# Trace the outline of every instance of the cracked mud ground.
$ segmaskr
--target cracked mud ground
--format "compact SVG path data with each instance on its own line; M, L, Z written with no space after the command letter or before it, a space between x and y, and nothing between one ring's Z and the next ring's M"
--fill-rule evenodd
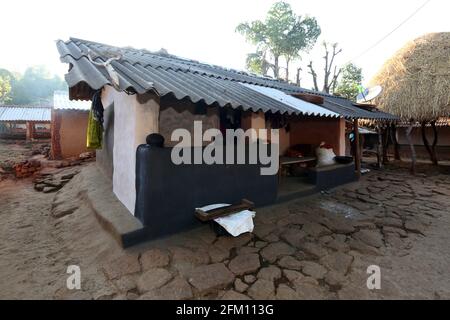
M8 179L0 182L0 298L27 299L319 299L450 299L450 176L425 166L420 169L427 175L410 176L405 168L391 166L384 171L372 172L357 183L349 184L325 193L257 210L254 233L243 235L237 238L217 237L207 226L184 233L124 250L101 228L89 206L82 198L78 174L57 193L36 192L30 180L13 181ZM82 290L71 291L66 288L67 266L72 264L81 266ZM367 290L367 268L370 264L381 267L381 290Z

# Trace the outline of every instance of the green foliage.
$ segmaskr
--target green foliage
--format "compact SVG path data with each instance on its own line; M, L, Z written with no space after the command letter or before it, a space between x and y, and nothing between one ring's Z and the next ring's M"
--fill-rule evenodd
M27 69L22 77L16 83L12 90L12 103L17 104L47 103L52 98L54 90L61 90L67 87L63 81L57 76L51 76L47 69L43 66L39 66L35 67L31 67Z
M334 94L341 96L353 101L356 101L356 97L359 92L359 86L361 85L363 77L362 76L362 69L358 67L352 63L348 63L343 67L342 74L340 81L339 81Z
M263 51L259 51L255 53L251 53L247 55L246 64L247 69L250 71L258 74L267 75L269 69L274 67L273 66L273 65L268 62L266 58L266 53Z
M4 69L0 69L0 103L5 104L10 102L11 98L10 99L11 85L11 79L13 78L12 74L8 71Z
M4 69L0 69L0 102L20 105L35 104L50 104L55 90L63 90L67 89L67 86L61 78L55 75L51 75L45 66L28 67L22 77L20 74L14 74ZM2 83L8 82L9 86L9 90L3 88Z
M273 67L275 77L278 77L279 71L278 61L280 56L284 56L288 62L298 57L300 51L307 51L314 45L321 32L320 28L315 18L298 16L293 12L291 6L287 3L282 1L274 4L270 9L264 21L257 21L242 23L237 26L236 31L242 34L246 37L247 41L257 46L257 54L250 54L251 64L247 58L247 65L260 70L264 70L263 65L265 59L260 59L260 52L268 52L273 55L274 61ZM256 66L259 61L260 66Z

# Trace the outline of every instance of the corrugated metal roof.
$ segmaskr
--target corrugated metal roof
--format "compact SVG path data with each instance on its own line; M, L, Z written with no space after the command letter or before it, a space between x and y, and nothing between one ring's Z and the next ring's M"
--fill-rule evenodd
M58 41L57 45L60 55L61 61L71 65L71 69L65 77L70 87L86 84L95 90L114 83L105 67L93 63L102 63L113 57L121 56L119 60L115 60L110 63L119 77L118 89L122 91L135 92L142 94L149 91L155 91L161 96L172 94L178 99L188 98L195 103L203 99L208 105L217 104L222 107L229 106L246 110L300 114L298 110L280 101L276 101L261 93L239 84L238 82L273 88L280 90L288 94L299 93L313 93L324 97L323 107L346 118L358 118L396 120L396 116L378 111L368 111L353 105L351 101L341 98L301 88L281 81L244 72L224 68L177 57L170 55L129 48L120 48L93 42L73 38L67 42Z
M26 121L47 122L51 122L51 107L33 106L18 106L4 105L0 105L0 121Z
M91 104L91 103L87 101L75 100L70 100L69 97L69 93L66 91L55 91L53 97L53 105L54 109L58 109L77 110L87 111L90 110Z
M300 99L287 94L277 89L255 85L242 83L245 86L275 100L279 101L296 109L300 112L305 115L312 116L335 117L341 117L339 114L324 108L320 106Z

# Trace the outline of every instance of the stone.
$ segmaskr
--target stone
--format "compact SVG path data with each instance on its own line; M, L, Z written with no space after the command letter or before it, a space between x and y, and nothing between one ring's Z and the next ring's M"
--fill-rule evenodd
M165 269L159 268L153 268L155 269L150 269L143 273L139 278L137 282L137 287L139 292L144 293L152 290L157 289L164 285L173 278L172 277L171 273Z
M201 293L207 293L217 289L223 289L229 285L233 283L235 277L233 273L227 269L223 263L218 263L214 264L206 265L196 267L190 272L188 281L192 285Z
M255 272L256 271L260 268L260 264L259 255L255 253L252 253L248 254L241 254L232 259L229 264L228 267L234 274L239 275L243 275Z
M333 233L327 228L317 223L313 222L306 223L308 224L303 225L302 231L311 236L314 238L318 238L325 235L329 235Z
M374 247L379 248L383 246L383 238L381 234L378 230L361 230L352 235L353 238L359 240L368 245Z
M296 280L295 282L294 280L294 287L295 287L298 298L298 299L307 300L321 300L327 298L327 292L322 288L319 285L310 283L309 282Z
M278 300L294 300L298 299L298 295L297 292L285 284L280 284L277 289L276 296L274 297Z
M260 249L265 247L266 245L267 247L267 242L263 241L257 241L255 242L255 246L256 248L260 248Z
M354 232L355 230L350 219L342 219L335 217L337 218L327 218L323 220L322 224L326 226L326 227L334 232L344 234L349 234Z
M337 251L346 252L350 249L349 244L344 241L341 240L337 238L325 244L327 247Z
M309 256L315 259L318 259L324 256L328 253L326 249L320 245L316 243L310 242L303 242L299 247L301 250Z
M105 285L98 291L93 294L93 299L96 300L111 300L116 294L116 292L113 287L109 285Z
M62 186L61 185L57 187L52 186L48 187L44 187L42 190L43 193L50 193L58 191Z
M159 249L151 249L141 254L140 259L142 270L145 271L149 269L155 268L159 268L168 266L169 262L169 256L167 252Z
M241 279L237 278L234 283L234 287L237 292L241 293L247 290L249 286L248 284L244 283Z
M251 300L249 297L241 293L231 290L230 290L226 292L225 293L222 297L221 300Z
M181 277L177 277L169 283L158 289L148 292L140 297L141 300L183 300L192 299L193 297L192 289L185 279Z
M209 255L212 263L216 263L221 262L228 258L229 256L229 250L227 250L213 245L209 247L208 252Z
M127 300L135 300L139 299L139 295L133 292L128 292L126 295Z
M391 233L399 235L401 237L407 237L407 232L404 230L400 228L385 226L383 228L383 233L386 235Z
M37 191L43 191L43 189L44 189L46 185L41 183L37 183L34 185L34 189Z
M278 265L283 268L286 269L296 270L300 270L302 269L302 265L300 261L291 256L284 256L286 257L282 257L278 262Z
M114 283L117 289L121 292L127 293L129 291L135 289L137 285L136 284L135 276L133 275L126 275L114 281Z
M321 264L329 269L345 274L347 273L352 263L353 259L353 257L347 254L340 252L334 252L320 259Z
M51 215L55 218L60 218L71 214L77 210L78 208L79 207L69 201L65 201L67 202L63 202L57 203L59 204L54 207L53 207L51 211Z
M248 275L244 276L244 281L248 284L254 283L256 281L256 277L253 275Z
M258 238L263 239L271 233L276 229L276 225L272 224L259 224L257 225L256 225L253 232Z
M323 280L333 289L339 289L346 280L345 276L341 273L334 271L329 271Z
M168 249L172 252L172 261L171 265L177 270L179 271L181 275L186 276L197 266L209 263L210 258L208 252L205 250L192 250L185 248L177 247L173 247Z
M268 280L263 279L259 279L254 283L252 284L247 293L252 298L256 300L265 300L272 299L274 295L275 288L273 282Z
M317 263L310 261L302 261L302 273L315 279L323 279L326 273L327 273L327 269L321 265Z
M107 263L103 266L103 270L108 279L111 280L116 279L125 275L136 273L141 271L141 267L138 260L138 256L133 254L127 254Z
M403 223L401 219L391 218L380 218L382 219L377 219L376 218L375 223L377 226L384 227L384 226L391 227L401 228L403 227Z
M380 253L378 249L369 245L366 244L359 240L354 239L350 239L348 243L350 248L351 249L355 250L363 254L380 255Z
M303 274L297 271L289 270L283 270L283 276L287 278L289 282L292 282L300 278L303 278L304 276Z
M260 253L263 258L267 261L271 263L273 263L280 257L293 254L295 251L295 249L287 244L283 242L275 242L277 243L272 243L270 244L266 247L262 249Z
M241 247L247 244L252 240L253 236L253 234L249 233L245 233L237 237L225 236L219 237L214 243L215 246L224 250L228 251L232 249L233 248Z
M259 279L263 279L271 281L273 281L277 280L281 278L282 274L281 270L277 267L273 266L268 266L270 267L265 267L260 270L257 275L258 280Z
M424 235L425 226L419 222L412 220L406 220L404 225L406 230L413 233L416 233Z
M247 254L251 254L258 253L260 249L254 247L250 247L246 246L244 247L238 248L237 253L238 255Z
M289 244L294 247L298 247L301 244L302 240L308 235L304 232L299 229L289 228L287 230L283 232L280 236L281 239L285 241Z

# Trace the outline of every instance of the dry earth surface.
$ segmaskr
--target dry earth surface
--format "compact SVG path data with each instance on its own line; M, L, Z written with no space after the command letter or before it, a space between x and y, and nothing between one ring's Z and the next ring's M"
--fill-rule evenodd
M99 225L80 188L79 174L72 168L62 170L59 174L76 174L59 191L51 193L36 192L30 179L15 180L7 178L0 183L0 299L27 299L419 299L450 299L450 293L450 174L425 166L420 167L421 174L412 177L405 168L393 165L383 171L373 172L365 176L358 182L321 194L274 206L257 209L254 234L246 234L236 238L216 236L207 226L124 250ZM80 265L83 289L70 291L66 287L67 265ZM381 268L381 290L367 290L367 267L374 264Z

